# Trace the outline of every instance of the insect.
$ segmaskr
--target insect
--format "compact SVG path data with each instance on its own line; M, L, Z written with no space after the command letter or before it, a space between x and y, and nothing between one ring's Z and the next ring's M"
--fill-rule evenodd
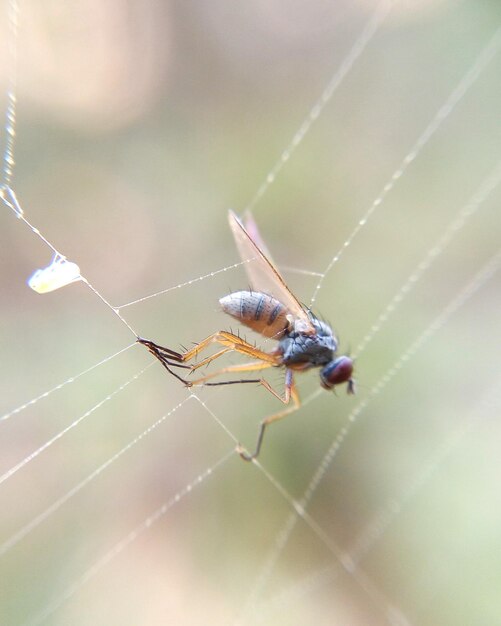
M251 455L239 445L238 451L244 460L251 461L259 455L266 427L271 423L284 417L299 408L300 401L294 380L294 373L318 367L322 387L329 390L340 384L347 383L347 393L354 394L353 360L347 356L336 356L338 342L331 327L302 305L288 287L274 264L260 235L254 220L248 214L245 224L230 210L229 224L241 257L245 264L251 289L230 293L219 300L223 311L263 336L278 341L278 345L269 352L263 351L231 332L221 331L214 333L189 350L180 353L142 338L138 338L169 372L187 386L202 385L213 386L244 383L259 383L284 404L287 408L261 420L255 451ZM195 380L187 380L171 369L176 367L187 369L191 373L233 350L256 360L248 363L228 366ZM231 373L259 372L272 367L285 368L285 389L282 396L263 378L232 380L217 382L207 382L219 375ZM215 344L221 346L218 351L203 359L190 364L200 353Z

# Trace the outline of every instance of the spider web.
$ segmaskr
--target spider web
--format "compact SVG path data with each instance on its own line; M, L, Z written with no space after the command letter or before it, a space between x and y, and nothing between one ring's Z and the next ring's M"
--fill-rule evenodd
M132 293L134 282L128 275L147 245L135 249L130 234L109 230L104 239L93 228L94 246L85 240L85 212L56 211L55 219L36 209L44 196L23 170L26 148L14 170L17 94L18 7L9 2L10 50L2 198L18 219L5 215L17 252L6 256L5 293L23 314L6 315L5 351L13 365L5 395L3 466L0 478L5 515L1 546L5 623L198 623L209 619L218 623L277 623L332 622L333 615L349 623L445 623L452 623L464 606L454 607L443 599L469 583L454 572L449 559L461 562L465 553L447 545L452 518L475 514L452 529L458 542L496 526L496 511L491 513L498 463L490 444L497 425L484 422L499 406L495 311L499 302L492 287L500 264L493 199L498 198L501 167L489 106L501 35L492 25L473 34L453 76L437 74L441 81L432 97L422 88L423 107L401 117L411 121L388 154L367 180L350 207L331 216L332 196L320 194L306 216L289 207L287 223L265 208L290 202L289 187L301 195L294 178L311 167L307 159L322 156L309 177L315 189L332 175L332 144L326 152L320 132L343 131L336 118L353 106L340 87L354 95L357 69L366 81L377 66L367 65L371 47L379 62L396 45L389 33L409 34L394 3L382 2L371 15L358 16L333 76L262 183L243 206L253 209L265 233L282 223L274 238L302 236L280 252L292 284L325 311L334 311L336 328L358 340L355 352L360 391L355 401L331 397L305 382L302 410L268 434L262 457L252 467L239 461L234 446L240 439L252 443L259 418L276 409L254 389L183 391L132 342L137 330L166 344L210 334L222 320L207 304L242 278L233 252L205 260L207 243L194 236L200 251L182 249L198 226L194 215L170 219L183 231L161 239L165 263L150 255L151 284L164 285L166 271L180 280L126 300L105 267L103 251L121 237L133 247L120 255L120 275ZM27 268L26 258L41 258L45 249L80 263L85 280L42 300L20 288L20 267ZM471 2L449 7L451 41L470 20ZM484 598L469 593L466 600L489 621L488 589ZM457 461L439 488L430 485L452 457ZM434 173L444 151L453 173ZM468 472L470 488L447 497ZM436 540L425 535L430 514L435 522ZM93 212L89 220L100 228L108 222ZM140 230L133 239L153 240L152 234ZM494 565L488 562L481 572L486 582ZM141 216L160 227L166 218ZM216 210L214 222L225 223L224 211ZM477 575L473 556L465 569Z

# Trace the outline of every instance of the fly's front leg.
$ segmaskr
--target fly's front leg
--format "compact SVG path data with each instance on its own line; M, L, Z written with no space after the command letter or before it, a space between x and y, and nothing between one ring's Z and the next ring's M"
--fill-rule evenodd
M240 445L236 448L242 458L247 461L252 461L259 455L261 448L266 428L270 423L281 419L297 410L300 406L300 400L293 378L293 371L287 368L285 378L285 392L283 398L265 381L261 379L260 383L282 402L287 405L292 398L293 405L282 411L272 415L262 420L259 431L256 446L254 453L250 454Z

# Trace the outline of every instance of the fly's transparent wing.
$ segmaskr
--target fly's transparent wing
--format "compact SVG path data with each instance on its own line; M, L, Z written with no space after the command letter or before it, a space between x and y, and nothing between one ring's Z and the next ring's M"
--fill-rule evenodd
M244 265L252 288L257 291L270 294L282 303L290 313L292 323L296 331L307 333L314 333L315 331L307 313L285 283L282 277L270 259L256 225L250 214L245 218L248 231L233 211L229 211L229 223L240 255L243 261L250 261Z
M260 233L257 225L250 211L246 211L241 221L247 234L255 245L258 247L261 252L267 259L276 270L276 265L270 252Z

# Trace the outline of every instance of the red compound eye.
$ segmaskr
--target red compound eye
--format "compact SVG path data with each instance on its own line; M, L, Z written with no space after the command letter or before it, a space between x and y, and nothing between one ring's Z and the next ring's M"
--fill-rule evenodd
M352 359L346 356L342 356L332 361L323 368L320 373L321 382L324 388L331 389L336 385L344 383L348 383L348 393L354 393L354 385L352 377L353 369L353 363Z

